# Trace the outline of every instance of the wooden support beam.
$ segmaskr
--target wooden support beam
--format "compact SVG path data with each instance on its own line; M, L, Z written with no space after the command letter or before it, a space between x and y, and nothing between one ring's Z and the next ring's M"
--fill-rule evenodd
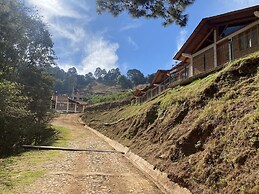
M210 31L205 37L198 45L194 51L194 53L197 52L200 47L207 39L214 30L215 29L211 29Z
M31 149L48 150L54 150L71 151L76 151L93 152L104 152L117 153L124 154L126 153L114 150L104 150L90 149L86 149L70 148L61 147L47 146L39 146L27 145L23 145L22 147L27 149Z
M228 19L228 21L222 22L220 22L217 24L216 25L217 28L221 26L229 25L231 22L231 25L238 24L247 23L256 21L255 17L253 16L249 16L251 17L245 17L241 19L240 18L234 19L236 18Z

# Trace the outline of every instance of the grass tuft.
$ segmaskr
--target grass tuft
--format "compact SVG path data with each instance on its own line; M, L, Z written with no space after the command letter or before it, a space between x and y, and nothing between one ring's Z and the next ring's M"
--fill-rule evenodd
M24 186L32 183L38 178L43 176L47 171L42 168L42 164L54 158L62 156L62 154L58 151L53 150L47 151L32 150L32 151L25 152L19 155L15 156L8 157L0 160L0 193L18 193ZM69 129L63 127L57 126L52 126L55 132L55 136L50 138L52 139L45 142L52 142L51 146L66 146L69 140Z

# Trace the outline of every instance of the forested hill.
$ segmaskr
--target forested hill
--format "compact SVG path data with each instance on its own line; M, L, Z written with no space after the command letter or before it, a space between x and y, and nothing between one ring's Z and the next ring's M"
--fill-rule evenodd
M136 69L132 69L128 70L126 75L121 74L119 68L108 70L102 69L98 66L93 74L90 72L84 75L80 75L77 71L75 67L69 68L67 72L57 66L51 66L47 68L47 71L55 77L54 91L59 94L70 94L75 90L89 94L94 93L94 87L99 86L106 87L107 90L112 87L118 88L119 90L124 89L129 89L140 84L146 84L151 83L152 79L154 78L154 74L150 74L146 76L140 71Z

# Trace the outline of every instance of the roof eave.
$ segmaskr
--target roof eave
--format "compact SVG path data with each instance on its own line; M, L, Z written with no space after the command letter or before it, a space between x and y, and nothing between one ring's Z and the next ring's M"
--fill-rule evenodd
M181 48L176 54L173 58L175 60L176 60L182 61L183 59L181 60L182 54L183 52L184 54L185 50L195 37L196 35L204 25L208 19L209 18L203 18L192 33L186 41ZM191 54L190 52L189 54Z
M186 41L181 48L175 55L172 59L182 61L186 58L182 56L182 53L186 53L186 50L191 43L192 45L192 43L196 36L202 28L206 27L207 24L209 28L210 27L216 27L212 20L214 20L226 17L235 15L240 13L241 14L245 13L249 11L253 11L258 10L259 6L258 5L251 7L226 13L213 16L205 18L203 18L195 29ZM190 53L188 54L192 54L194 53Z

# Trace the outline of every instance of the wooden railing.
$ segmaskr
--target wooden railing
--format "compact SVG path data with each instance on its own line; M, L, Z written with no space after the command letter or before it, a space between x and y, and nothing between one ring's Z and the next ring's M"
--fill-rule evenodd
M182 85L186 85L192 82L197 79L203 78L210 74L220 70L221 69L225 66L225 64L216 67L211 70L201 73L185 79L175 81L170 77L160 84L153 88L147 91L146 92L145 94L140 97L137 97L136 99L136 103L139 104L140 104L155 98L159 95L165 92L167 89L177 87L175 86Z

